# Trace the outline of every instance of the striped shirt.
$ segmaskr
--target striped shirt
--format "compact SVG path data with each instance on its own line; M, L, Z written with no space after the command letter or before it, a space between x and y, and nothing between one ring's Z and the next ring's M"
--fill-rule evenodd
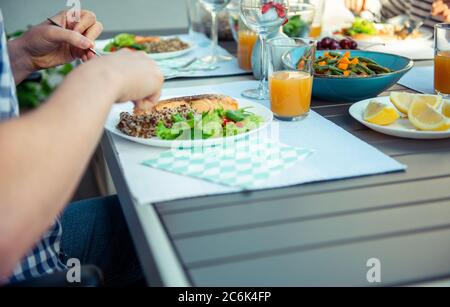
M60 270L67 269L60 260L61 256L60 244L62 236L62 228L58 219L45 235L40 242L38 242L33 250L18 264L9 280L10 283L17 282L37 277ZM9 61L5 31L2 14L0 10L0 122L6 120L19 116L19 111L15 85Z
M435 0L380 0L382 4L380 14L384 19L388 19L400 15L408 15L412 18L419 19L423 21L426 27L433 28L435 24L443 22L443 20L439 17L432 16L432 5Z

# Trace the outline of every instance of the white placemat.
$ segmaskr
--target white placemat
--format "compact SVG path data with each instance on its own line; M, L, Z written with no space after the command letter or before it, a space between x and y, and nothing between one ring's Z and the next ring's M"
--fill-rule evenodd
M311 182L339 179L399 171L404 171L406 167L314 112L313 112L302 122L275 122L271 129L270 135L280 135L280 142L293 146L313 149L315 153L303 161L300 161L287 170L271 178L259 189L289 186ZM131 193L138 203L142 204L241 191L239 188L233 188L152 168L141 164L145 160L157 158L164 149L149 147L133 143L119 137L113 136L114 143ZM239 98L243 90L257 87L257 81L243 81L210 86L169 89L164 89L163 96L176 96L211 93L221 93ZM268 100L264 104L269 105Z
M415 67L408 72L398 83L409 88L425 94L434 94L434 66L426 66L420 67Z
M241 69L238 65L237 59L226 50L219 46L218 49L219 54L232 57L232 60L224 62L218 63L219 68L215 70L202 70L181 72L177 72L176 68L181 66L196 58L200 59L211 54L211 40L202 34L189 35L185 34L181 34L177 35L171 35L171 37L178 37L183 40L192 42L197 46L194 50L180 57L165 60L157 61L165 75L170 76L176 72L177 78L190 77L188 78L197 77L210 77L227 76L249 74L249 72ZM203 68L207 66L198 63L191 66L198 69ZM100 40L95 43L102 46L105 42L110 40Z

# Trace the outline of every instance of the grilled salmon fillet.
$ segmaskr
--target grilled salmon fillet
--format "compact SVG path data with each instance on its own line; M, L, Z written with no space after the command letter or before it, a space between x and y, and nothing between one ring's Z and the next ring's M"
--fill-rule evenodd
M238 102L234 99L228 96L222 95L207 94L205 95L199 95L182 97L174 98L163 100L154 106L154 110L158 112L162 111L164 109L174 109L178 108L182 106L188 106L192 108L195 112L201 113L210 111L222 108L225 110L237 110L239 107Z

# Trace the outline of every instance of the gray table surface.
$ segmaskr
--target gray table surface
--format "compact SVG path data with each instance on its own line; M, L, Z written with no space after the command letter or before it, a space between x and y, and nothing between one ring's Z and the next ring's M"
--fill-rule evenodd
M136 204L128 191L112 136L106 132L101 142L148 283L153 286L322 286L427 285L448 286L450 274L450 140L419 141L390 137L370 130L353 120L348 113L349 103L342 104L313 101L312 109L378 149L408 166L407 172L304 185L279 189L181 200L152 204ZM166 83L166 87L183 87L252 79L249 76L219 78L174 80ZM371 285L366 278L368 268L366 264L371 257L381 261L381 283ZM388 95L389 91L406 89L398 85L381 95ZM416 65L430 65L430 62L421 62Z

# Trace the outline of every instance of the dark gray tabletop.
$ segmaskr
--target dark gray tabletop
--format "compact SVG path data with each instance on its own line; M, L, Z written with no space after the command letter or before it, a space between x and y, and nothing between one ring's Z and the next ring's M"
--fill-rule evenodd
M382 285L398 285L442 278L450 274L450 140L419 141L394 138L371 131L351 119L348 113L349 104L332 104L314 101L312 109L409 167L407 172L298 186L289 188L168 202L155 205L192 284L199 286L326 286L346 285L366 286L367 261L372 258L380 259L382 270Z
M445 285L450 274L450 140L412 140L390 137L370 130L353 120L348 113L349 103L340 104L314 101L312 109L378 149L408 166L407 172L311 184L279 189L182 200L155 204L135 204L126 187L126 182L115 157L113 139L106 134L103 143L107 158L141 261L150 284L163 285L226 286L343 286L406 285L442 280ZM367 281L367 260L377 258L381 265L381 283L372 284ZM203 84L205 79L172 81L165 86L172 87ZM241 80L251 78L242 76L208 80L209 83ZM397 84L389 91L405 89Z

